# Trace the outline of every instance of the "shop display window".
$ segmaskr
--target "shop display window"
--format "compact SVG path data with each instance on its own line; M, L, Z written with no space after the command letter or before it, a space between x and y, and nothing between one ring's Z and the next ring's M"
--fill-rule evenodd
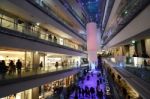
M135 47L133 45L129 47L129 52L131 58L133 56L135 51Z
M26 52L25 55L26 53L25 57L26 63L26 69L28 69L32 68L33 62L33 52Z
M14 23L11 22L7 20L2 20L2 25L1 23L2 26L10 29L14 29Z
M17 30L21 32L24 32L24 28L23 24L18 24L17 26Z
M8 96L3 98L0 98L1 99L32 99L32 89L28 89L30 90L27 90L14 94Z
M45 40L46 36L45 34L41 33L40 34L40 38Z
M25 65L25 52L17 51L0 51L0 60L5 60L6 66L10 66L9 65L11 59L16 65L17 60L20 59L22 63L24 69Z

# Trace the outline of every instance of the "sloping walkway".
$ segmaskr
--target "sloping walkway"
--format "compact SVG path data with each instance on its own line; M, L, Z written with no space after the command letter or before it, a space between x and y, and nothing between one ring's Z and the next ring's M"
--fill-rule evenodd
M98 71L91 71L93 72L93 77L90 72L92 72L90 71L85 78L83 85L81 81L79 82L79 86L84 89L85 89L85 86L88 86L90 89L90 87L94 87L95 88L95 92L96 92L96 90L97 80L101 78L102 80L102 82L99 87L101 90L102 88L103 94L104 96L105 93L104 94L105 90L105 83L103 79L105 78L101 76L99 77L97 77ZM97 96L96 93L94 98L91 97L93 96L88 97L84 96L84 98L82 95L78 96L78 99L97 99L99 98ZM70 97L70 99L74 99L75 93L75 91ZM87 78L88 74L90 77L90 78L88 81ZM105 97L103 96L103 99L105 99Z

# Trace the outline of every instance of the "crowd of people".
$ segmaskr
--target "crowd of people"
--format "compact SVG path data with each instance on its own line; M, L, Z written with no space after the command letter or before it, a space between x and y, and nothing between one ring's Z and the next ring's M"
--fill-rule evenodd
M103 76L101 73L97 73L97 78L97 80L95 84L96 85L90 86L89 86L83 83L89 82L88 81L92 80L92 77L95 76L96 76L96 75L93 74L93 72L90 73L88 73L83 77L85 78L81 79L81 84L80 84L77 86L75 86L74 95L74 99L87 99L85 98L92 99L103 99L104 94L103 90L104 91L100 86L103 82L104 79L103 78L102 80Z
M7 74L12 74L16 73L16 71L17 69L17 73L20 74L21 74L22 64L22 62L21 62L19 58L15 64L13 60L10 60L10 61L7 67L5 60L1 60L0 63L0 73L4 76L2 76L3 78L6 73L7 72L9 73Z

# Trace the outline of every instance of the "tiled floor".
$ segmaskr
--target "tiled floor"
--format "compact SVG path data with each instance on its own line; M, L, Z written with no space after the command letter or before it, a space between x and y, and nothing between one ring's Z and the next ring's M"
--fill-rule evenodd
M98 71L93 71L93 74L95 75L91 76L91 73L88 73L89 76L90 74L90 79L89 80L85 79L83 85L80 81L79 84L79 85L81 88L85 88L85 86L88 86L90 89L90 87L94 87L96 90L96 87L97 81L100 77L97 77L97 75ZM77 98L80 99L98 99L98 97L96 95L96 93L94 98L91 97L93 96L88 97L84 96L84 98L82 95ZM103 94L105 94L104 91L105 93L104 89L105 91L105 83L103 80L99 87L101 90L102 88ZM74 96L75 93L73 93L70 97L70 99L74 99L75 94ZM103 79L105 78L101 76L101 80L102 79ZM104 95L103 97L103 99L105 99ZM87 78L87 77L88 76L84 77Z

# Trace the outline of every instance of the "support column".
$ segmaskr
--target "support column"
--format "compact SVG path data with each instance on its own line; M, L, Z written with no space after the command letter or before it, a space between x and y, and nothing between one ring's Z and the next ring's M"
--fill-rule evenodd
M38 51L34 51L36 52L33 52L33 68L36 68L36 70L39 66L40 61L39 63L40 60L40 57Z
M39 87L36 87L32 89L32 99L39 99Z
M97 40L98 42L97 38L98 34L97 36L97 28L96 23L92 22L91 22L89 23L88 23L86 27L87 35L87 44L88 58L90 65L92 69L96 69L95 68L97 61L97 52L98 44Z

